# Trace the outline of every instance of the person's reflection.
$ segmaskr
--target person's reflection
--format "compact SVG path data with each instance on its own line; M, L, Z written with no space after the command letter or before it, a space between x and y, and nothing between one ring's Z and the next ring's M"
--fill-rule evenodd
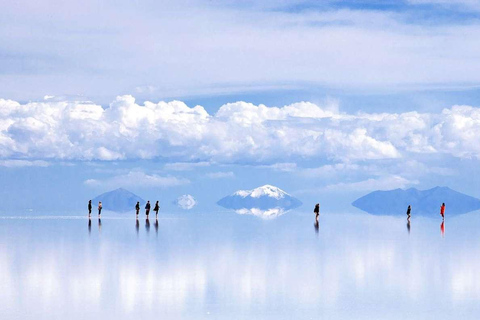
M98 225L100 233L101 231L102 225L101 220L99 217L98 221Z
M139 219L137 217L136 222L136 228L137 236L139 233L139 225L140 227L139 223Z
M320 233L319 232L319 224L318 217L315 219L314 226L316 234Z
M148 218L146 219L145 228L147 232L148 233L150 229L150 223Z
M409 234L410 234L411 228L410 218L407 218L407 229Z
M441 234L442 238L445 237L445 221L442 221L441 225L440 226Z
M158 231L159 225L158 220L157 218L154 225L155 227L155 231L158 237Z
M88 224L88 231L90 235L91 233L91 228L92 222L91 224L91 219L89 219Z

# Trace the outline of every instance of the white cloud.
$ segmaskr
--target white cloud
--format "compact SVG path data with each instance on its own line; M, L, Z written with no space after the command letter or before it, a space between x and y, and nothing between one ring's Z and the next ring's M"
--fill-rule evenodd
M166 170L173 171L188 171L193 170L196 168L203 167L207 167L211 165L211 163L207 162L174 162L170 163L166 163L164 166L165 171Z
M50 166L50 163L46 161L40 160L32 160L34 161L26 160L17 160L13 159L11 160L0 160L0 166L5 167L13 168L22 167L46 167Z
M269 169L276 171L287 172L292 172L297 170L297 164L292 162L288 162L290 163L276 163L269 165L260 165L256 166L257 168L264 169L264 168Z
M236 175L232 172L212 172L205 174L206 177L212 179L219 179L230 178L234 178L235 176Z
M188 210L192 209L197 203L193 196L192 196L188 194L187 195L183 195L176 199L175 204L179 207L183 209Z
M446 7L462 7L466 9L480 10L480 1L476 0L409 0L407 1L411 4L418 5L426 5L424 4L433 5L438 5Z
M323 190L332 191L343 191L341 192L350 191L362 191L385 190L389 190L399 188L403 188L420 183L416 180L412 181L408 180L400 176L393 175L376 178L370 178L366 180L345 183L343 182L326 186Z
M190 183L190 181L186 179L169 176L160 176L155 174L149 175L141 171L130 171L128 173L111 177L106 179L89 179L84 182L87 185L93 187L117 188L122 187L143 187L147 188L152 187L170 187L184 185Z
M184 161L165 165L166 170L187 170L215 163L271 163L277 161L292 161L271 166L275 170L294 170L290 164L299 159L324 159L349 163L365 160L393 159L431 153L444 154L464 158L480 158L480 145L477 138L480 134L480 108L468 106L454 106L438 114L411 112L404 113L360 114L340 113L335 102L329 102L325 107L305 102L296 103L279 108L239 102L222 106L215 115L209 115L202 106L190 107L179 101L137 104L132 96L120 96L106 109L89 102L55 101L32 102L23 104L10 100L0 100L0 158L27 160L35 159L92 160L111 160L163 158Z
M4 1L0 15L3 23L12 27L0 31L0 41L4 46L3 65L5 70L0 81L0 96L7 96L22 100L43 96L46 92L57 95L67 92L85 92L92 96L109 96L121 90L136 90L146 95L173 96L237 91L250 87L259 87L324 85L345 88L398 88L456 84L464 87L480 82L479 44L477 40L480 28L478 20L450 19L444 24L445 13L434 14L426 23L423 15L416 17L411 10L399 11L381 6L383 10L329 5L299 11L281 10L289 7L290 1L272 2L265 8L265 3L254 5L230 5L213 1L160 1L138 6L128 1L118 1L98 7L98 2L86 1L70 1L61 7L46 3L41 9L29 2L19 6L10 1ZM477 0L452 0L469 8L479 8ZM453 3L448 0L410 0L414 2Z

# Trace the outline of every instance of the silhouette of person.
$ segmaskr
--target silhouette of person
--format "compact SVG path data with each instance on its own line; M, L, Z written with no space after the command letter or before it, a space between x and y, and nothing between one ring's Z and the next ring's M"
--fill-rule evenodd
M138 201L137 202L135 206L136 214L137 219L139 214L140 209L140 205Z
M409 205L407 209L406 215L407 213L407 219L409 220L411 216L411 206Z
M158 202L157 200L154 208L154 210L156 214L156 219L158 219L159 204L159 200Z
M320 206L318 202L315 206L314 211L315 215L315 219L318 220L319 214L319 208Z
M102 206L102 202L100 201L98 205L98 215L100 219L101 216Z
M149 201L147 201L147 203L145 207L147 219L148 219L149 214L151 206Z
M146 219L145 228L147 232L148 233L150 229L150 223L148 218Z
M88 205L88 211L89 217L91 216L92 208L92 200L89 200Z
M445 211L445 203L442 203L440 210L440 213L442 217L442 219L444 219Z
M445 222L443 219L442 222L440 226L440 230L441 232L442 238L445 237Z

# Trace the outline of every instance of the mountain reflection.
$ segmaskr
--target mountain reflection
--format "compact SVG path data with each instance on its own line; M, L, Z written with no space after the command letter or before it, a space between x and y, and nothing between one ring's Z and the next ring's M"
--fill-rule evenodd
M442 318L462 309L462 319L476 319L480 294L480 275L475 271L480 263L480 246L465 246L462 241L450 242L448 247L438 241L438 221L417 221L415 234L410 236L417 241L406 241L405 227L393 228L390 220L364 215L322 215L322 242L314 241L316 235L311 231L312 215L288 215L272 224L232 215L232 219L201 217L181 220L171 219L162 220L163 231L156 237L150 237L143 231L137 236L130 220L105 220L106 231L101 237L96 233L89 235L81 228L76 229L66 222L55 222L62 226L52 231L49 221L1 222L0 245L0 273L2 281L0 312L5 318L42 319L48 309L49 318L61 318L68 313L70 320L83 319L94 313L100 318L129 319L133 317L199 319L209 312L221 318L233 312L240 312L244 318L255 318L260 314L268 314L280 318L295 318L299 311L307 318L314 318L326 310L335 310L328 318L350 318L353 311L360 319L370 316L369 302L382 298L382 303L375 306L375 314L382 314L382 318L402 318L427 312L433 318ZM455 223L464 240L474 241L478 224L465 219ZM421 228L424 236L415 238ZM443 255L424 254L443 251Z
M277 207L275 208L266 209L252 208L249 209L245 208L235 210L236 214L247 215L252 215L265 219L272 219L280 216L284 214L289 211L283 208Z

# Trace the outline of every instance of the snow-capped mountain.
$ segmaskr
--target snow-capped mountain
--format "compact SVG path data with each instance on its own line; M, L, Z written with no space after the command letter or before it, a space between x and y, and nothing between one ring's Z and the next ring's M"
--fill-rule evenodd
M447 187L436 187L428 190L420 190L412 188L406 190L398 189L387 191L375 191L360 198L353 202L352 205L366 212L377 215L405 215L408 205L411 205L412 216L418 215L427 216L439 216L441 203L446 203L446 216L461 214L480 209L480 200L475 198L453 190Z
M249 196L253 198L259 198L263 196L266 196L271 197L277 199L281 199L285 197L290 195L286 193L286 192L277 187L270 185L265 185L260 187L259 187L252 190L240 190L234 193L233 195L237 195L242 197L244 198Z
M266 185L250 190L241 190L237 191L231 195L223 198L216 203L228 209L243 210L242 214L250 212L255 212L257 213L261 211L269 212L273 209L278 209L277 211L282 213L288 210L298 207L303 204L300 201L279 188L271 185Z

